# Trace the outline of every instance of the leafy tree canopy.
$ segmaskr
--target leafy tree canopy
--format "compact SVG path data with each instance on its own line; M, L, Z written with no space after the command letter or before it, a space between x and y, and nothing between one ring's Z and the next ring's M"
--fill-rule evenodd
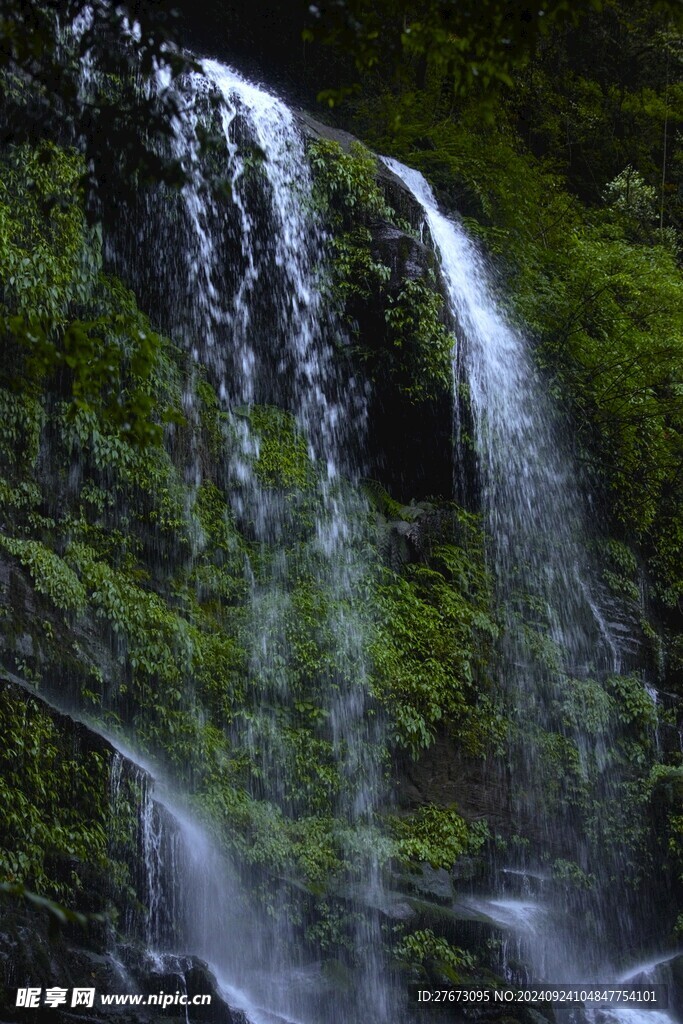
M356 74L350 69L341 87L323 89L319 97L333 106L361 88L355 78L379 73L385 83L392 82L397 89L422 88L431 73L445 79L457 96L475 93L489 106L501 86L513 86L513 74L527 64L543 42L560 31L579 28L588 18L611 8L614 0L544 0L535 4L520 0L418 0L323 0L310 4L304 38L330 46L342 63L350 57ZM654 17L666 16L678 25L683 24L683 8L678 0L662 0L647 7Z
M559 23L576 23L588 13L602 9L602 0L554 0L535 4L498 0L482 3L478 0L422 0L418 3L408 0L331 0L309 7L310 25L305 31L307 37L344 50L352 56L357 71L363 73L381 66L398 82L415 73L423 78L428 68L446 75L456 92L462 94L476 88L490 89L501 84L512 85L512 71L528 59L539 39ZM332 105L353 88L346 86L323 93Z
M164 65L171 73L171 80L192 62L172 45L174 12L166 2L155 3L133 0L129 3L86 2L82 0L3 0L0 15L0 145L34 143L47 138L59 143L75 143L85 156L84 181L92 198L107 179L112 165L120 168L122 182L153 180L176 184L183 177L177 163L164 154L160 141L167 137L176 103L172 87L152 98L139 90L139 78Z

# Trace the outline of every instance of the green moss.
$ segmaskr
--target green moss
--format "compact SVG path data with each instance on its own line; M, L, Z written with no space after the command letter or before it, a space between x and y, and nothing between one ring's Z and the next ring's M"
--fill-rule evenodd
M158 353L160 341L138 309L132 296L118 281L102 276L99 233L88 228L79 184L84 170L81 157L50 144L7 150L3 156L0 190L0 275L4 290L0 321L4 337L6 364L12 370L2 378L6 387L35 395L47 381L59 376L59 391L70 393L70 412L100 410L127 435L138 442L159 438L148 381Z
M454 508L451 513L472 545L443 544L433 547L429 564L409 564L401 575L384 568L378 579L372 599L379 616L371 650L374 667L371 687L377 699L387 710L393 730L393 740L417 756L419 750L432 744L437 726L444 725L457 735L471 753L500 742L502 725L486 695L485 674L487 651L498 630L492 615L491 582L484 564L476 522Z

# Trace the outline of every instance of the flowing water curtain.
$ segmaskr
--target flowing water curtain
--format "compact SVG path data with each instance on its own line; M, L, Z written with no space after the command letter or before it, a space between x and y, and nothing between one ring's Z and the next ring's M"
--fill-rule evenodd
M115 749L110 766L110 801L112 820L111 857L126 866L132 892L125 902L123 934L141 939L150 948L167 948L183 938L175 906L177 882L173 856L174 834L153 794L154 781L149 772L123 756Z
M382 882L373 847L374 816L383 797L383 732L380 718L369 715L365 625L359 602L367 571L367 507L357 487L366 421L365 394L338 361L334 347L343 342L338 324L321 297L319 275L325 259L325 237L314 210L304 142L292 113L282 102L216 61L203 61L198 69L176 79L161 69L151 89L175 91L173 128L167 154L184 168L185 182L178 193L160 186L136 196L128 218L116 217L104 237L107 257L143 299L163 328L186 348L199 371L208 375L220 394L223 439L219 473L237 535L248 597L248 613L239 638L248 651L247 704L231 725L233 746L250 764L247 786L253 803L294 820L317 814L297 778L301 753L293 742L302 714L313 714L315 744L330 749L326 815L337 822L330 837L354 882L376 894ZM271 979L298 964L297 928L290 926L292 886L271 884L270 900L279 924L252 961L269 962ZM357 960L374 986L378 1011L389 1005L377 918L352 913ZM291 650L292 618L314 607L317 665L306 679ZM205 482L199 452L192 452L185 473L198 492ZM227 970L231 956L243 963L250 953L222 948L213 950ZM182 398L189 420L199 418L191 385ZM287 465L278 462L285 437L288 448Z
M380 796L378 768L365 717L365 664L363 626L354 605L365 568L362 559L364 502L340 475L356 473L348 450L360 440L349 436L349 428L362 430L365 412L362 398L341 377L332 357L329 311L323 309L317 277L325 241L315 215L303 142L290 111L280 102L216 62L205 62L204 71L217 96L231 174L231 194L240 216L242 256L248 268L233 296L222 343L233 359L233 378L222 382L227 408L235 413L242 450L232 474L238 494L237 519L248 517L258 551L257 568L251 572L251 614L248 623L253 705L235 742L246 742L261 773L263 793L286 813L301 817L311 813L292 778L292 705L311 703L320 708L321 742L330 742L337 781L330 810L352 824L372 813ZM317 667L317 677L306 681L309 692L294 689L290 636L293 615L303 614L302 578L317 604L327 656ZM289 414L300 463L291 480L275 479L283 470L262 465L275 406ZM188 187L194 227L211 222L211 215L196 213L197 193ZM372 960L380 943L363 935L364 955ZM289 943L279 934L271 956L280 956ZM230 129L236 122L240 118L241 145L232 143ZM219 249L214 238L207 243L214 260ZM211 294L201 301L212 310Z
M159 958L166 954L191 954L206 958L216 967L221 962L217 952L222 950L232 970L227 982L232 981L231 999L245 1008L251 1008L247 993L233 985L239 977L240 957L229 954L244 948L252 958L263 952L258 936L263 923L249 905L234 869L218 848L216 842L188 811L179 797L145 765L136 763L130 750L120 751L116 737L106 736L106 740L115 748L110 765L111 859L127 869L126 878L129 884L120 931L124 945L132 939L143 943L147 954ZM119 963L113 950L114 963Z
M497 580L498 601L507 626L499 653L499 681L511 718L511 794L523 842L518 852L510 849L508 868L525 877L552 861L585 876L585 892L566 905L560 886L549 884L532 926L516 929L532 972L552 979L607 969L621 947L638 946L649 911L633 897L634 851L627 846L633 823L628 803L629 771L615 756L622 732L615 716L614 690L627 685L646 693L641 682L628 675L637 651L621 608L602 588L590 549L594 540L571 452L562 442L562 427L536 374L525 339L504 320L494 298L485 261L458 222L442 215L423 175L387 158L386 164L406 183L422 206L439 259L458 336L454 369L455 395L467 395L465 412L473 427L479 496L488 525L488 556ZM455 401L455 441L463 434L461 403ZM508 898L506 913L535 907ZM509 876L497 876L500 896L509 889Z

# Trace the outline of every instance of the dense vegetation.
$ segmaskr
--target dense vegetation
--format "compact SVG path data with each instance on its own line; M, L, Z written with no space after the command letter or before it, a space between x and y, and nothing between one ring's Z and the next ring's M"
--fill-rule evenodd
M103 255L98 174L108 158L96 139L132 134L120 167L122 197L152 178L171 186L181 173L133 130L146 110L127 89L124 59L111 68L104 100L90 98L90 130L72 86L53 96L48 74L60 60L49 6L30 4L3 22L3 124L28 124L29 132L5 131L0 159L0 518L0 663L5 670L121 732L165 766L249 876L261 903L287 911L312 949L350 958L353 907L345 891L362 874L366 846L394 879L417 878L421 864L448 870L464 859L485 873L487 855L533 841L522 826L499 835L435 793L385 810L360 829L340 810L345 782L335 755L326 690L350 685L368 663L368 710L386 725L374 757L380 773L395 778L437 744L470 763L496 762L517 726L491 668L501 627L477 508L459 508L451 493L384 480L339 483L358 517L349 557L362 568L343 597L326 583L313 541L322 473L289 411L269 404L229 411L210 372L153 324L137 296L110 272ZM501 4L482 5L488 18L458 39L431 4L425 25L379 37L360 6L354 68L360 82L334 116L375 148L422 169L447 205L460 210L494 261L509 314L532 335L538 366L570 425L575 452L606 525L599 552L607 586L630 606L645 651L633 674L599 682L569 679L555 732L529 722L527 738L545 767L547 815L570 808L594 851L621 844L629 851L629 881L635 888L658 862L669 886L680 887L683 859L680 750L660 745L660 727L675 735L675 705L683 680L683 279L681 275L683 158L683 47L669 8L613 1L574 27L568 4L552 4L547 25L529 35L515 22L510 48L501 36ZM416 273L397 275L372 234L378 223L391 225L406 252L417 242L407 211L396 209L369 149L321 140L309 145L317 211L329 234L325 288L351 343L344 355L392 411L412 424L451 408L453 336L432 255ZM112 898L125 901L126 872L107 845L106 767L95 753L81 764L62 751L49 717L8 697L2 709L4 818L0 826L0 878L79 907L87 865L114 864L120 884ZM484 971L484 947L463 950L444 921L425 912L388 937L397 963L414 971ZM264 499L287 508L287 576L278 581L278 546L257 541L249 517L238 511L230 456L245 429L253 440L253 475ZM612 726L621 738L609 756L620 780L614 816L592 803L591 776L566 731L579 720L590 737ZM575 909L596 881L559 855L548 866ZM332 625L339 614L362 621L362 650L339 664ZM350 7L312 34L346 46ZM274 612L270 601L279 603L269 662L255 663L253 634L268 635ZM642 684L643 671L669 694L659 720ZM541 658L554 661L539 615L526 623ZM160 46L153 20L141 49L149 67ZM669 906L663 926L672 939L683 924ZM37 20L38 50L27 46L28 10Z
M331 929L341 943L347 910L334 900L335 887L349 872L343 860L350 826L336 811L343 781L333 750L324 695L329 675L339 673L331 627L339 597L327 589L311 545L319 474L291 415L270 405L226 413L205 370L151 328L131 292L103 269L99 231L88 226L82 194L83 166L79 153L50 144L45 156L25 143L4 155L2 202L6 376L3 389L2 466L3 561L7 568L3 628L3 666L61 702L94 713L109 729L135 732L137 746L162 760L179 786L190 787L223 842L265 877L261 898L274 905L273 877L293 876L316 896L308 911L311 942ZM360 578L354 600L374 610L365 655L374 655L373 698L389 717L389 749L419 750L432 743L437 725L448 724L472 750L485 750L488 735L500 730L474 685L494 625L489 618L490 593L476 518L447 503L405 507L371 486L377 510L365 509L364 545L371 541L373 515L380 519L379 540L390 537L391 523L424 520L422 563L397 572L375 557L370 576ZM58 814L45 817L46 805L62 806L63 771L86 772L52 752L45 738L40 758L18 792L14 771L5 778L26 819L41 820L40 829L18 830L19 807L3 819L3 853L6 878L78 905L80 892L44 869L45 849L62 850L64 827ZM258 444L253 469L265 501L277 494L292 506L290 544L295 573L262 607L249 608L249 589L270 584L277 548L263 549L231 508L229 454L245 421ZM388 343L405 352L396 367L396 388L422 396L431 386L448 387L450 339L437 314L443 300L430 284L413 283L411 304L401 316L402 292L385 296ZM386 861L450 863L460 852L480 849L485 832L469 829L456 810L435 808L382 825ZM357 231L370 215L393 216L374 181L375 162L360 148L348 163L318 146L318 202L335 224L353 215ZM73 805L78 826L64 852L77 860L102 862L108 809L98 804L93 837L78 816L103 797L99 773L92 770L77 779L89 795ZM251 632L269 633L273 599L285 607L284 634L271 634L272 661L253 674ZM341 233L331 286L342 304L359 286L354 266L341 267L352 243ZM8 716L7 752L24 746L25 718ZM201 451L201 484L186 483L194 451ZM284 686L289 705L271 707ZM331 897L315 910L322 891Z
M515 76L514 85L496 111L495 124L482 119L478 95L456 101L438 68L416 69L409 87L396 89L379 73L369 79L353 111L353 124L381 151L389 151L426 172L446 200L460 206L494 258L515 315L535 337L538 360L556 397L566 404L574 426L578 453L607 509L615 536L633 543L652 568L652 583L663 604L674 610L680 601L681 527L680 461L681 445L679 206L681 164L679 150L683 111L680 83L681 40L668 17L653 13L650 5L613 5L583 22L580 29L552 33L543 41L534 59Z

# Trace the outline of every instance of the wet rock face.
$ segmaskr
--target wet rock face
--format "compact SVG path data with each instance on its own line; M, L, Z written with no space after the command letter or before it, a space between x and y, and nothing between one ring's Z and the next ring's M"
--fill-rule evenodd
M390 268L389 290L394 290L407 281L423 279L435 266L433 252L425 245L412 235L391 224L384 222L378 222L370 226L372 237L372 257Z
M661 985L666 987L669 1003L668 1012L677 1019L683 1018L683 953L678 955L665 957L655 963L651 962L627 978L628 984L643 986Z
M153 1024L181 1021L185 1024L248 1024L246 1016L228 1005L220 994L216 979L204 962L193 956L152 955L138 946L121 947L116 954L95 951L85 946L90 940L87 934L66 929L58 935L49 936L45 915L16 908L4 920L12 926L0 934L0 1024L25 1024L51 1021L55 1024L73 1024L80 1021L96 1024ZM67 990L67 1005L30 1010L16 1006L17 988L41 988L41 1003L46 989L56 987ZM125 994L157 997L162 992L175 1001L166 1006L102 1006L99 1002L100 995ZM74 987L95 988L95 998L93 1007L70 1007ZM211 996L209 1005L191 1005L196 996ZM185 1006L175 1002L176 996L188 998L189 1005Z
M683 1016L683 954L673 958L669 965L670 969L671 985L670 993L671 1003L671 1009L680 1016Z
M391 493L405 500L419 499L435 493L450 493L453 479L452 399L446 392L426 400L417 400L394 387L386 366L374 375L369 402L367 460L369 475L383 481ZM377 295L368 301L354 303L352 313L360 346L375 356L382 350L384 360L395 357L399 349L388 339L385 312L398 299L400 291L412 282L425 282L430 289L438 290L440 281L434 249L423 239L425 221L423 209L401 179L379 159L376 166L376 180L388 205L394 210L398 224L375 217L367 225L370 237L369 257L388 269L390 276L385 283L382 296ZM352 134L328 125L306 112L300 110L295 116L304 136L312 142L323 140L336 143L345 153L358 140Z
M418 762L403 765L398 796L400 804L407 807L414 807L433 801L446 805L455 805L464 817L473 820L484 818L489 822L492 832L507 835L515 832L519 825L513 820L508 787L493 759L472 761L464 758L456 742L446 735L441 733L432 746L423 752Z

